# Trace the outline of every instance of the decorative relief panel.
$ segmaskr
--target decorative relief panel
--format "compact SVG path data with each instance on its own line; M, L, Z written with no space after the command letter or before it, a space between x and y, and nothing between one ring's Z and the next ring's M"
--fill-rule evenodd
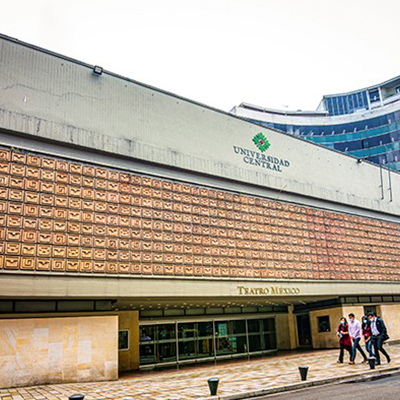
M400 225L303 207L295 205L168 181L70 161L0 149L0 269L51 271L66 271L72 273L170 275L302 279L376 280L397 281L400 276Z

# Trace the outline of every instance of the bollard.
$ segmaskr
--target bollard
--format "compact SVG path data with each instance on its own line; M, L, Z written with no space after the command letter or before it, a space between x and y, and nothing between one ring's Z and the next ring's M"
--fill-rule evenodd
M370 357L368 360L368 361L370 368L371 369L375 369L376 362L376 358L374 357Z
M301 376L301 380L304 381L308 378L307 377L309 367L308 367L302 366L304 367L299 367L300 374Z
M209 380L208 378L208 383L211 395L212 396L217 395L217 391L219 382L219 379L217 378L210 378Z
M70 395L69 400L84 400L84 395L80 394L75 394L71 396Z

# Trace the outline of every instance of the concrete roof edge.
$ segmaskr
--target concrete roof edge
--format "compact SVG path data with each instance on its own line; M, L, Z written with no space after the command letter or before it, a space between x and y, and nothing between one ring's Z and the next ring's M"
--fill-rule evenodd
M291 138L294 140L300 140L303 142L307 142L309 145L318 147L322 151L330 151L342 157L349 157L358 160L359 158L331 149L317 143L314 143L287 133L278 130L270 127L266 127L258 123L253 122L243 117L238 116L217 108L187 98L135 80L123 76L103 69L103 73L116 78L153 90L166 95L171 96L199 107L202 107L214 112L227 116L234 119L240 120L246 123L258 126L263 129L268 129ZM6 40L14 43L46 54L55 57L83 66L87 68L93 69L94 65L89 64L55 52L20 40L0 33L0 39ZM381 168L378 165L365 161L363 161L374 167ZM400 175L400 172L389 170L392 172ZM387 169L383 165L382 168Z

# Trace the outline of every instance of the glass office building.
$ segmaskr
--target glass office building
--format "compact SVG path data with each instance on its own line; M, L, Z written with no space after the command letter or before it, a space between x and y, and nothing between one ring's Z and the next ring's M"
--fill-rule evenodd
M383 83L361 90L338 95L328 95L324 96L316 112L309 112L299 111L293 112L268 109L243 103L233 108L232 113L236 115L244 117L250 121L282 131L322 145L400 172L400 76Z

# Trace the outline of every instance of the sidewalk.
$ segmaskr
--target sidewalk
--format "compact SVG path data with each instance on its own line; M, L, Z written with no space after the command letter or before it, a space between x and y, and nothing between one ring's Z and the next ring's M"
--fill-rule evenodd
M317 381L371 372L367 364L361 364L361 358L358 354L358 363L353 366L346 364L337 364L338 350L314 351L302 353L292 353L267 357L250 361L242 360L210 366L185 367L179 370L174 370L155 372L142 372L133 374L112 382L98 382L75 384L59 384L10 389L0 389L0 400L67 400L70 395L77 393L85 394L85 400L129 400L133 399L172 400L186 400L207 398L209 394L207 379L211 377L218 377L220 381L218 392L218 396L224 396L292 385L300 382L298 366L309 366L308 381ZM385 360L381 366L377 367L376 371L383 371L392 369L400 366L400 345L386 347L392 358L391 364L387 364Z

